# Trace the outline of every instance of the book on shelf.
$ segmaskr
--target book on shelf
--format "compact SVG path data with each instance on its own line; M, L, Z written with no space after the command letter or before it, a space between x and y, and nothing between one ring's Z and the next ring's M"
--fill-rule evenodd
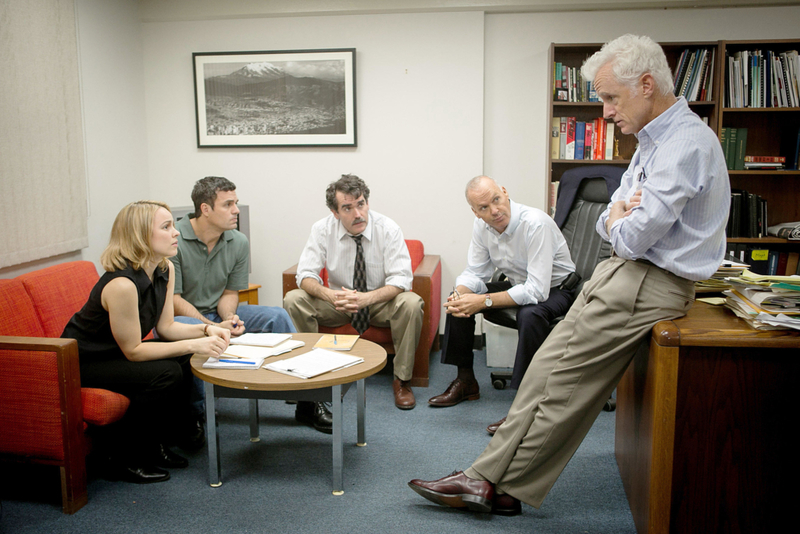
M741 189L732 189L728 222L726 228L726 235L730 238L759 238L767 236L768 204L766 200L757 195Z
M568 123L568 117L560 117L560 138L559 159L566 159L566 143Z
M735 161L734 170L744 170L744 158L746 151L748 128L736 128Z
M564 159L571 160L575 160L575 144L576 122L576 117L567 117L566 147Z
M603 143L602 154L604 151L604 158L600 159L613 160L615 144L614 143L615 122L606 122L605 120L601 120L604 129L606 133L605 137L602 142Z
M560 159L560 127L561 119L558 117L553 117L551 123L551 152L550 156L552 160Z
M575 124L575 147L574 160L583 160L584 158L585 135L586 123L578 120Z
M777 224L768 227L768 234L770 235L789 240L800 240L800 221L795 222L786 222Z
M597 159L593 157L593 150L596 142L594 128L594 122L585 122L585 134L584 155L583 159L588 160Z
M694 50L686 49L682 52L675 70L675 96L685 96L687 101L709 101L713 93L713 79L716 49L699 48Z
M786 159L784 156L755 156L749 155L744 157L744 162L747 163L755 162L760 163L776 163L781 164L785 163Z
M549 194L549 215L554 218L555 214L557 201L557 194L559 186L560 181L555 181L550 183Z

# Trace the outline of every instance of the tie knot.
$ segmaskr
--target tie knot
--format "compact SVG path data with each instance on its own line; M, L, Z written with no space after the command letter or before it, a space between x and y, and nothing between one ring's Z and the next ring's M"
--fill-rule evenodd
M353 235L349 236L358 244L361 244L361 240L363 236L364 235L358 234L360 235Z

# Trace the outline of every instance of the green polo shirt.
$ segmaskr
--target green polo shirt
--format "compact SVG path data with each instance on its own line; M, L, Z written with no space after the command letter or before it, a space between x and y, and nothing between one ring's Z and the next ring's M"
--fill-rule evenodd
M216 313L218 303L225 289L237 291L249 287L248 268L249 247L247 237L237 230L224 231L209 255L206 245L198 239L191 224L189 215L176 222L176 228L180 231L178 254L170 259L175 267L175 284L174 293L179 294L202 314Z

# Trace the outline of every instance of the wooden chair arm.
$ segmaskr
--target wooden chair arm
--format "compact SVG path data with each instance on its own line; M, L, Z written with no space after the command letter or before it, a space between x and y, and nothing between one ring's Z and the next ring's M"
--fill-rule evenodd
M283 297L285 297L288 292L294 289L297 289L296 278L297 268L298 264L294 264L294 265L282 272L283 290Z

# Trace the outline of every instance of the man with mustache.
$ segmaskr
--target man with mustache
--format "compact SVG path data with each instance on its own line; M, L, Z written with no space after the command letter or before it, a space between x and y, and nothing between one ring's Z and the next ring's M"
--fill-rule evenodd
M370 325L391 328L395 350L393 391L396 405L399 409L413 409L416 403L410 386L415 354L422 327L424 302L420 296L410 291L413 280L410 256L400 228L393 220L369 209L369 188L358 176L345 174L326 189L326 204L332 214L314 224L298 263L296 279L298 288L288 293L284 300L284 306L300 332L318 332L318 325L336 327L351 323L360 335ZM329 287L324 286L320 273L322 267L327 268Z
M517 388L534 354L549 333L551 321L567 312L574 298L574 288L579 281L565 240L554 220L540 210L511 201L506 190L488 176L477 176L468 182L465 193L468 202L475 216L466 270L455 280L456 288L444 304L447 316L442 348L442 362L457 366L458 375L444 393L430 399L428 404L434 407L451 407L465 400L478 400L479 387L473 372L473 342L476 312L490 320L495 309L515 307L518 326L518 343L511 385L513 389ZM508 277L507 281L489 282L496 268ZM493 434L505 418L488 426L489 433Z

